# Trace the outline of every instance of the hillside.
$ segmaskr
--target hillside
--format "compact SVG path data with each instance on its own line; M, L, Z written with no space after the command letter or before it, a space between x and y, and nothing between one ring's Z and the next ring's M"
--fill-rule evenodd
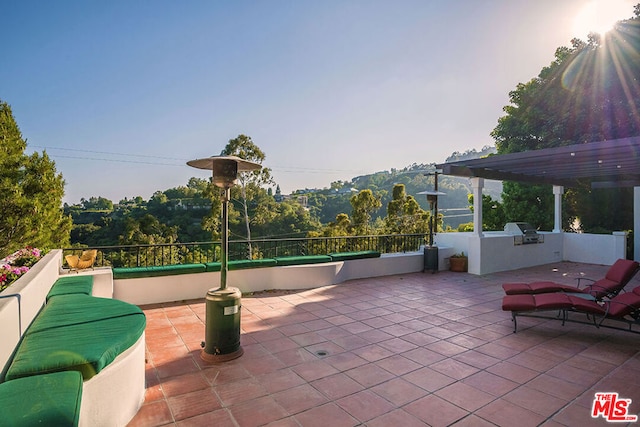
M65 214L71 215L74 224L71 236L71 244L94 245L105 245L207 241L217 229L218 205L212 205L208 194L209 182L205 179L191 178L187 185L156 192L148 201L140 197L130 200L125 199L116 203L101 197L82 199L80 204L70 206L65 204ZM420 192L434 189L435 164L414 164L401 169L393 169L355 177L348 181L333 182L327 188L297 190L293 194L284 196L270 188L250 201L250 212L252 237L304 237L310 231L317 231L343 213L351 215L350 198L361 190L370 189L382 202L382 207L372 214L372 220L385 217L387 205L391 199L394 185L404 183L407 194L413 196L425 211L430 209L425 196L419 196ZM444 225L455 229L461 223L469 222L473 219L469 209L468 196L472 190L468 179L442 175L438 175L438 190L447 194L439 199L439 212L444 215ZM240 196L238 188L234 188L230 213L231 238L244 238L246 229L241 218ZM479 152L472 150L462 153L453 153L447 161L485 156L495 150L488 146ZM501 182L486 182L485 193L495 199L500 199Z
M429 164L413 164L402 169L393 169L355 177L348 181L333 182L329 188L296 190L292 196L306 196L307 204L323 224L333 221L338 213L350 211L349 199L351 195L365 189L369 189L382 198L382 207L374 216L374 218L386 216L386 206L391 199L392 189L395 184L405 184L406 193L415 197L423 209L428 210L429 206L425 196L418 195L418 193L434 189L434 181L435 163ZM459 224L471 221L472 215L469 209L468 195L472 193L470 182L467 178L449 176L438 174L438 191L447 194L439 198L438 208L445 218L444 224L456 229ZM484 157L495 152L495 148L486 146L479 152L475 150L468 150L463 153L455 152L445 160L447 162ZM488 195L495 200L501 200L502 183L497 181L485 181L484 194Z

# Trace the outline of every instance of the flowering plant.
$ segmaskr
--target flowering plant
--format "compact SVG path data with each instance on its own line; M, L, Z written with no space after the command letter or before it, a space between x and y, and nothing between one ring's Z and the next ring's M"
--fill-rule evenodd
M43 256L39 249L30 247L26 247L0 260L0 293L26 272Z
M452 255L451 254L451 258L467 258L467 257L464 252L459 252L461 253L456 253Z

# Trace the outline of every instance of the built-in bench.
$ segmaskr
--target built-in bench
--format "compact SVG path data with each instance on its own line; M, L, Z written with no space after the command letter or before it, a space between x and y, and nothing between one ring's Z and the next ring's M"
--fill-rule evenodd
M327 255L281 256L273 258L250 260L231 260L228 264L227 286L237 288L244 293L275 289L307 289L340 283L352 279L422 271L424 257L421 251L408 254L388 254L382 255L377 251L366 251L338 252ZM208 291L221 286L220 262L202 263L206 272L201 272L202 267L192 269L175 269L175 267L153 267L153 275L143 276L139 267L114 269L114 298L140 305L202 298ZM185 274L166 275L162 273L170 269L173 274L178 271Z
M0 367L4 366L0 378L0 405L3 409L1 425L58 425L83 426L106 425L125 426L139 409L144 399L145 383L145 346L144 333L146 318L140 308L127 302L94 296L94 274L61 274L62 251L55 250L46 255L0 297L0 319L6 325L1 334L4 347L0 353ZM97 272L102 283L107 275ZM101 293L110 293L102 288Z
M52 297L24 335L6 375L6 380L47 373L70 370L80 371L86 381L96 375L119 355L134 344L143 334L146 322L144 314L139 307L117 300L98 298L81 294L71 294Z
M376 251L357 251L353 252L332 253L328 255L315 255L285 256L270 258L247 260L230 260L228 263L228 270L232 271L242 269L312 264L370 258L375 258L380 257L380 252ZM166 276L207 272L219 272L221 269L221 262L209 262L204 264L198 263L158 266L122 267L113 268L113 279L125 279Z

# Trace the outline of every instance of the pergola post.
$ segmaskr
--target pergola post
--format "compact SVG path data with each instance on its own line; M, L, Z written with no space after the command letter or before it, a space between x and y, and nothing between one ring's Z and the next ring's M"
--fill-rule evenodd
M634 260L639 261L640 259L640 186L636 186L634 189L634 202L633 206L634 226L633 230L634 248Z
M482 195L484 184L484 178L472 177L471 182L473 190L474 206L473 218L474 228L474 232L477 236L482 237L483 233L482 220L483 222L482 209L483 203L482 199Z
M562 232L562 196L564 192L564 187L555 185L553 187L553 192L555 201L554 218L554 227L553 232L558 233Z

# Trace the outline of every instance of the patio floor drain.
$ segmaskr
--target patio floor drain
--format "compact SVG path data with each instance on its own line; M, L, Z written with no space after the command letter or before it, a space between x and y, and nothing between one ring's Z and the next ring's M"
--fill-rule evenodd
M324 350L319 350L315 352L316 355L321 357L329 355L328 354L328 352Z

